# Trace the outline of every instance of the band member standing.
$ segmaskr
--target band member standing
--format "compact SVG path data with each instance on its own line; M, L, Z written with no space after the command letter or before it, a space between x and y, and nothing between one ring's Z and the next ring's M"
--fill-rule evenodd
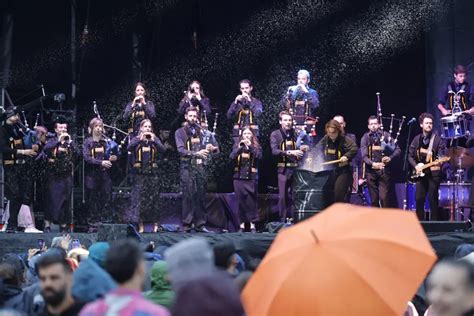
M215 153L219 151L218 145L214 137L206 136L199 123L199 113L197 109L193 107L187 107L185 115L186 124L175 132L175 140L178 152L181 160L180 169L180 177L183 203L182 216L183 229L188 232L194 227L197 231L208 232L205 226L207 219L205 200L207 188L207 172L206 168L208 157L211 153Z
M26 195L29 191L24 189L28 186L29 179L25 168L26 164L25 158L38 155L33 149L24 149L23 139L23 135L16 124L21 120L12 107L6 111L6 121L4 121L0 129L0 151L3 156L4 182L5 197L10 201L9 211L10 217L9 216L7 231L12 232L21 231L25 228L18 228L18 216L21 206L28 197Z
M74 160L78 155L77 148L75 144L68 133L68 125L65 123L55 123L55 131L57 138L49 141L45 146L43 151L47 158L47 172L46 195L47 206L45 212L45 225L44 232L51 232L51 222L58 223L62 232L68 232L67 224L71 224L71 197L73 185L73 178Z
M230 106L227 113L227 118L234 121L232 136L236 142L242 134L243 128L247 126L251 128L254 135L258 137L259 135L259 131L257 119L259 118L263 110L262 102L256 98L251 96L253 88L251 81L247 79L244 79L239 82L241 94L236 97L234 101Z
M257 183L258 177L258 162L262 157L262 149L251 127L248 126L243 128L241 137L239 142L236 142L229 157L234 160L234 174L233 179L234 190L237 202L240 220L244 224L243 231L247 232L251 231L252 226L258 219L258 212L257 201L258 187Z
M461 111L469 111L469 113L474 114L471 86L466 80L467 76L467 72L466 68L462 65L457 65L454 69L453 73L454 79L445 85L440 92L437 106L441 113L445 116L451 114L456 103L458 103Z
M196 108L199 113L204 117L204 110L207 114L211 114L210 100L205 95L204 91L201 86L200 82L196 81L191 81L191 83L188 87L187 91L184 92L184 98L180 101L178 109L178 114L182 115L186 113L187 108L192 107ZM199 120L202 121L202 117L200 117Z
M278 191L279 189L278 206L280 218L283 222L289 217L292 217L292 201L291 182L293 173L298 164L298 160L303 157L304 151L308 150L309 146L305 144L297 146L297 136L293 127L293 117L286 111L279 112L280 129L273 131L270 136L270 142L273 155L278 157L277 171L278 173Z
M382 142L382 138L388 141L391 137L389 133L380 131L380 124L378 118L373 115L368 118L368 127L369 131L364 134L361 140L361 151L363 163L365 164L365 173L372 207L377 207L381 206L385 208L394 207L394 186L391 180L393 171L392 168L394 158L400 157L401 151L396 143L393 152L384 151Z
M92 225L101 221L108 207L109 209L112 193L112 182L110 174L110 170L113 162L117 161L117 152L112 154L109 149L111 140L106 139L104 136L103 121L98 118L94 118L90 121L89 128L89 134L92 135L85 140L83 146L83 156L86 164L85 171L85 179L84 177L87 199L88 223Z
M325 124L325 130L326 134L317 145L324 152L324 161L332 161L339 160L339 163L333 165L335 166L334 202L346 202L349 200L348 196L350 195L353 179L352 170L350 162L357 154L358 148L356 144L349 137L345 136L339 123L335 120L331 120Z
M432 162L446 154L446 146L444 141L437 135L433 133L433 116L428 113L422 113L419 117L419 122L422 129L422 133L414 137L409 148L409 162L415 170L418 175L422 170L418 164L424 164ZM423 170L424 176L418 179L416 186L416 212L419 220L425 220L425 211L424 207L426 196L428 197L431 215L431 220L439 220L439 195L438 191L440 186L441 178L441 167L438 163L433 166Z
M317 91L309 87L310 79L310 73L306 70L299 70L297 76L297 85L289 87L284 102L287 110L293 117L295 121L296 125L305 125L308 117L313 116L313 113L316 108L319 107L319 97Z
M142 82L135 83L135 96L132 102L130 102L127 104L123 114L123 119L128 122L128 132L132 136L136 136L139 132L139 127L142 120L147 119L152 120L156 117L155 106L153 102L147 99L147 95L145 86Z
M160 140L153 132L152 124L150 120L146 119L140 123L140 133L130 141L127 150L132 153L133 180L131 204L128 219L131 223L139 223L139 230L143 232L143 223L155 223L155 232L158 228L159 219L157 206L160 199L160 182L157 175L159 153L163 153L167 150L162 144Z

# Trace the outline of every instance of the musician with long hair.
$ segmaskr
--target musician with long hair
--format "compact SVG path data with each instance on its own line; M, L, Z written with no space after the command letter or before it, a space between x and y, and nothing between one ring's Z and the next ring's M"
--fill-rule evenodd
M117 159L118 152L110 152L111 142L114 142L105 136L103 122L100 118L94 118L90 121L88 130L90 136L84 140L83 147L83 155L85 164L85 174L84 178L86 193L86 201L88 215L87 218L89 225L93 225L103 220L110 205L112 193L112 182L110 172L113 164Z
M422 133L415 136L410 144L408 160L411 165L415 170L416 174L420 175L424 172L424 176L417 178L415 197L416 199L416 212L419 220L425 220L425 212L424 205L427 196L430 206L431 220L440 220L439 207L439 189L442 175L441 164L435 162L436 160L446 155L446 145L443 139L439 136L433 133L433 127L434 117L429 113L422 113L419 117L419 123L422 130ZM423 164L434 163L430 168L422 169Z
M46 156L47 165L46 170L46 199L45 222L44 232L51 232L51 223L59 223L61 232L66 232L70 229L66 226L71 223L71 196L73 185L73 177L74 163L79 154L76 144L68 133L68 123L57 122L54 126L56 137L48 141L43 151Z
M247 79L244 79L239 82L241 94L237 95L235 99L230 106L227 113L227 118L234 121L232 136L236 142L242 134L244 127L251 127L254 135L258 137L259 135L259 131L257 119L259 118L263 110L262 102L258 99L252 96L253 87L251 81Z
M209 232L205 226L207 219L207 214L205 204L205 200L207 188L208 164L210 155L219 151L218 145L214 137L210 137L209 131L203 131L199 123L199 113L197 109L191 106L186 109L184 126L175 131L175 140L178 152L180 156L180 181L182 192L182 225L184 231L190 231L194 229L201 232Z
M147 119L151 120L155 119L156 115L155 106L152 101L148 100L148 96L145 85L140 82L135 83L134 95L134 99L126 105L123 115L123 119L128 122L128 131L132 136L136 136L139 132L139 127L142 120Z
M351 160L357 155L358 147L350 138L343 134L343 129L337 120L331 120L326 123L325 128L326 135L320 141L317 146L323 153L324 160L327 162L339 161L336 163L328 165L334 168L335 183L334 186L334 202L346 202L351 192L353 177L352 170L350 164Z
M4 173L5 197L10 201L9 208L10 216L8 222L7 231L11 232L22 231L25 229L18 227L18 216L21 206L27 197L24 195L27 193L25 189L28 185L29 180L26 171L26 157L34 157L37 153L32 149L25 149L23 141L23 134L16 124L20 121L20 117L15 112L13 108L6 110L6 118L0 128L0 153L4 155L2 160Z
M257 182L258 178L258 162L262 157L262 149L257 138L253 132L251 127L247 126L242 129L242 134L238 142L236 142L229 157L234 160L234 166L233 185L239 213L240 221L243 226L243 231L248 232L251 230L252 226L258 219L258 209L257 204L258 186Z
M387 152L384 147L386 144L382 142L391 140L391 135L387 132L380 131L380 123L378 117L373 115L368 118L368 127L369 131L364 134L361 140L361 151L363 163L365 164L365 173L372 207L385 207L383 208L395 207L395 188L392 182L393 168L393 161L400 156L401 152L399 146L395 142L393 151Z
M152 124L150 120L146 119L140 123L140 129L139 134L130 141L127 150L132 156L132 187L131 204L127 216L128 222L139 224L139 230L143 232L143 223L153 223L155 226L155 230L158 229L160 200L160 182L157 173L159 166L159 156L167 150L163 145L158 137L154 134Z
M293 216L292 204L292 195L291 184L294 171L298 165L298 161L303 157L304 151L309 149L308 145L298 142L298 137L293 126L293 118L288 111L283 111L279 113L279 118L280 128L272 132L270 136L270 143L273 156L276 156L278 160L277 166L278 180L278 189L279 193L278 198L278 207L280 219L284 222L289 218Z
M200 82L195 80L189 84L187 89L184 93L183 97L179 104L178 111L179 114L182 115L186 113L187 108L192 107L196 108L203 117L205 110L206 114L211 114L210 100L205 94Z

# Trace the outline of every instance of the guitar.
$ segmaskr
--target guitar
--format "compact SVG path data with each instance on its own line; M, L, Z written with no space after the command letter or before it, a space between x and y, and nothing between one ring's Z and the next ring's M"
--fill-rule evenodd
M417 164L417 167L421 167L421 173L417 174L415 169L413 175L411 176L411 180L415 181L420 179L426 175L422 171L433 166L439 164L450 161L450 157L443 157L438 159L437 159L429 163L424 164L422 163Z

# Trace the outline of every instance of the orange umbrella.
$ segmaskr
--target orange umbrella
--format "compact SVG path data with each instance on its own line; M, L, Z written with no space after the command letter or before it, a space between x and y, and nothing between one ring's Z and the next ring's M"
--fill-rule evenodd
M278 234L254 275L249 281L242 294L242 299L248 316L283 315L402 315L407 305L435 261L436 256L414 213L399 210L370 208L338 203L333 205L317 215L282 231Z

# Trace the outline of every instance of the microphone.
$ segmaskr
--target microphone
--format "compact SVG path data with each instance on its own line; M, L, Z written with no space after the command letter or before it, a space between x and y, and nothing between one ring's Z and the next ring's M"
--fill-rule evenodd
M407 123L408 126L416 122L416 118L414 117L412 117Z

